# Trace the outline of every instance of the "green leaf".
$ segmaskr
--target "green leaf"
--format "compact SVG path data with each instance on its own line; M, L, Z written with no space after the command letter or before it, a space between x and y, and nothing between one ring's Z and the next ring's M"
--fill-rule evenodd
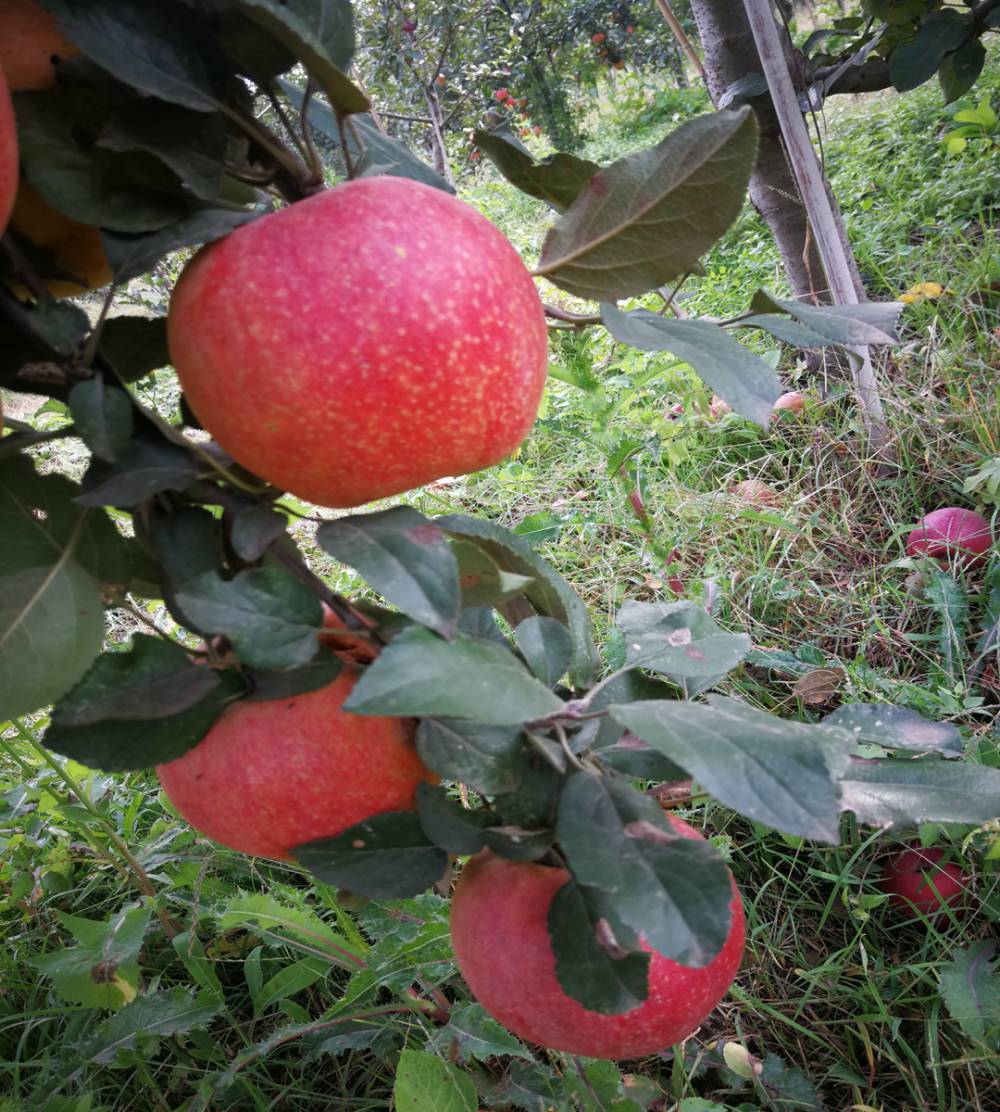
M427 839L416 811L398 811L377 814L334 837L310 842L292 848L289 854L325 882L373 898L400 898L417 894L441 879L447 865L447 854Z
M101 647L104 634L104 614L102 601L94 580L69 556L50 565L24 569L0 576L0 669L4 680L0 698L0 722L38 710L59 697L84 674Z
M191 452L159 437L132 437L130 444L113 464L94 459L84 476L80 493L75 500L81 506L104 506L131 507L164 490L183 491L198 477L200 468Z
M523 596L534 579L502 570L490 555L473 542L452 539L451 547L458 564L459 582L463 607L498 606Z
M128 585L131 574L130 545L102 510L82 508L75 503L81 487L57 474L39 475L26 455L18 455L0 462L0 538L0 573L55 563L65 556L71 556L100 582L120 586Z
M978 38L970 38L953 52L945 57L938 72L939 78L946 104L952 103L969 91L978 79L985 65L987 53L985 48Z
M68 401L75 428L93 454L100 459L113 464L128 447L133 429L134 412L131 400L126 392L114 386L107 386L100 375L78 382L70 391Z
M449 1062L434 1054L407 1049L400 1056L393 1093L394 1108L404 1112L476 1112L478 1102L475 1086L471 1078Z
M998 952L996 943L990 940L982 940L956 951L951 961L940 968L940 993L951 1016L968 1036L976 1042L985 1044L995 1052L1000 1051L1000 973L995 964Z
M997 817L997 801L1000 796L1000 769L962 762L927 759L916 760L900 758L870 761L853 758L840 779L843 809L853 811L859 822L874 826L910 826L923 822L962 823L981 824Z
M251 19L267 30L294 54L323 89L330 103L343 113L363 113L369 109L368 99L349 79L343 71L350 63L354 47L352 8L348 0L237 0L239 8Z
M520 783L523 761L522 733L518 725L485 725L474 721L425 717L420 720L416 736L416 746L422 761L436 773L451 780L466 784L479 792L490 795L514 791Z
M823 719L823 725L838 727L853 734L855 741L892 748L924 753L937 752L947 756L961 757L963 750L963 742L958 729L949 722L933 722L907 708L888 704L867 704L855 703L843 705Z
M937 72L947 53L956 49L970 37L971 30L970 17L948 8L940 11L932 12L924 19L915 37L897 46L890 56L890 80L897 91L904 92L917 88Z
M470 718L485 724L504 725L545 717L559 711L564 703L534 678L510 651L494 643L457 634L451 643L424 629L413 627L398 635L367 668L344 705L344 709L361 714Z
M634 935L627 933L633 941L632 950L622 946L608 918L610 902L599 890L585 888L571 880L557 891L549 907L548 926L555 962L556 976L562 988L587 1009L605 1014L621 1014L640 1006L647 997L649 954L634 948Z
M707 842L680 837L672 828L657 803L622 781L581 772L570 775L560 796L556 835L576 883L599 890L613 906L616 920L642 935L653 949L682 964L701 967L711 962L723 947L730 929L732 889L728 870L715 849Z
M111 318L105 322L98 347L99 355L124 382L129 383L136 381L152 371L165 366L169 363L166 333L166 317L149 317L124 315Z
M224 1006L222 1000L207 992L194 993L182 987L177 987L171 990L138 997L115 1014L101 1022L80 1048L83 1059L103 1065L113 1064L118 1057L135 1048L140 1041L147 1053L151 1053L160 1038L183 1033L208 1025ZM129 1059L125 1064L132 1065Z
M630 600L624 603L615 622L624 633L627 664L666 675L685 689L688 696L692 696L714 685L745 658L751 647L749 635L724 633L704 609L687 600L665 603L641 603Z
M453 1059L455 1055L461 1062L480 1061L504 1055L531 1061L531 1055L519 1040L512 1035L496 1021L477 1003L454 1005L450 1011L447 1025L434 1030L427 1044L428 1049Z
M152 636L134 635L131 652L104 652L75 687L58 701L44 739L47 747L92 768L120 771L148 768L177 758L201 741L223 710L246 690L246 681L235 671L220 672L205 666L195 666L181 647Z
M138 956L152 914L152 905L126 907L105 921L95 921L56 911L57 920L75 939L75 945L28 959L27 963L52 980L54 990L63 1000L92 1008L97 1007L117 1010L136 997L139 978Z
M729 698L710 696L707 704L673 701L652 701L612 706L609 713L620 723L682 767L721 802L752 819L794 835L835 843L839 836L840 801L837 780L847 763L852 736L841 731L780 719Z
M537 273L579 297L609 302L650 291L693 270L702 254L725 232L742 208L757 148L757 126L749 107L705 115L684 123L652 149L627 156L595 174L546 237Z
M246 668L246 675L253 688L246 697L247 701L274 701L317 690L327 686L336 679L343 667L343 662L328 649L321 645L316 657L303 667L290 669L263 671Z
M645 351L668 351L690 365L701 378L739 414L766 428L769 424L774 404L784 388L769 364L734 339L717 325L706 321L666 319L645 309L625 313L608 303L601 306L602 322L615 339Z
M377 592L417 622L449 638L457 628L460 600L457 563L442 529L408 506L396 506L384 511L351 515L323 524L317 532L317 542L332 556L358 571Z
M447 515L435 519L438 525L451 535L471 540L487 553L502 570L531 578L533 582L525 588L525 596L538 613L555 618L568 627L573 639L573 657L570 671L573 682L579 687L588 687L599 665L599 659L593 640L590 616L580 598L562 577L522 539L490 522L461 515Z
M169 596L178 588L198 576L216 569L223 563L223 541L219 520L207 510L193 506L184 506L175 511L153 520L148 533L151 546L162 567Z
M450 798L444 788L423 782L417 789L418 812L423 830L433 843L456 855L471 855L483 848L485 844L483 829L490 820L489 812L481 810L467 810L457 801Z
M573 646L570 632L563 623L553 618L541 616L532 616L520 622L515 629L515 638L518 648L536 677L547 686L554 687L565 674L571 662Z
M267 506L261 505L248 505L235 512L230 529L230 541L237 556L244 561L253 562L259 559L271 543L287 531L288 520L284 515Z
M318 598L311 590L284 568L268 566L243 571L230 580L224 580L214 571L205 572L185 582L176 592L177 603L198 629L215 634L225 634L231 641L238 657L249 666L262 669L289 669L308 664L319 650L318 632L322 622L322 609Z
M241 894L229 900L220 918L220 929L227 931L239 927L250 927L272 945L287 944L306 954L323 957L326 961L352 968L361 966L366 952L357 944L332 929L311 909L304 907L290 907L268 894Z
M55 18L61 31L105 70L127 84L150 96L202 112L213 111L218 105L217 89L225 74L225 66L209 28L194 9L184 4L136 4L128 0L41 0L42 4Z
M244 211L225 208L204 207L181 216L147 234L129 234L104 230L102 237L102 243L117 284L147 274L166 255L182 247L211 243L264 214L258 211Z
M854 305L814 306L804 302L779 300L761 289L754 297L751 307L759 313L785 312L815 335L825 337L828 342L850 346L897 344L899 340L896 329L899 316L903 307L902 302L866 302Z
M253 995L255 1016L259 1016L272 1006L308 988L325 977L329 970L328 963L317 958L304 958L284 967L261 986L258 992Z
M384 134L367 114L359 114L351 121L352 125L346 132L347 145L353 159L357 177L380 175L403 177L418 181L451 194L456 190L400 141ZM328 105L314 96L308 106L306 118L312 127L332 140L336 145L335 159L343 161L340 152L341 136L335 115ZM303 91L289 81L280 78L277 85L300 111L304 100Z
M780 340L799 348L809 349L830 346L833 341L798 322L776 314L765 313L750 316L739 322L737 326L741 328L758 328L770 333Z
M103 97L82 89L58 87L50 90L20 93L15 96L22 173L45 201L62 213L85 224L130 233L156 231L178 220L191 205L178 182L156 159L141 151L122 154L102 150L99 157L92 148L107 115L108 103Z
M767 1054L764 1059L760 1080L761 1085L769 1095L773 1094L774 1107L803 1109L807 1112L824 1112L825 1105L806 1075L799 1068L787 1066L783 1059L773 1054Z
M566 153L558 152L542 160L536 160L507 128L494 132L477 130L473 137L475 144L484 151L504 177L522 192L545 202L558 212L563 212L574 202L586 184L600 168L597 163Z

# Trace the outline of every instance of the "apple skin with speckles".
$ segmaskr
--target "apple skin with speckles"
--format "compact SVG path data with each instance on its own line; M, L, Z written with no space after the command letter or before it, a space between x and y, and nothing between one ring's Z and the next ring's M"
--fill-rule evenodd
M377 813L416 808L415 791L422 781L436 782L436 777L421 763L413 743L415 724L411 719L352 715L341 709L354 686L358 672L346 666L332 683L315 691L272 701L242 701L225 710L200 743L181 756L156 768L162 788L173 805L193 827L221 844L253 856L289 859L291 847L337 834Z
M704 968L685 967L653 951L649 966L649 993L642 1005L616 1016L590 1011L564 992L556 977L555 962L548 931L548 911L555 893L571 878L565 869L502 859L485 850L466 862L455 888L451 916L452 941L459 968L471 992L488 1013L522 1039L562 1052L615 1060L651 1055L682 1041L696 1029L723 998L741 963L745 933L742 905L734 883L731 905L731 927L722 951ZM667 816L677 833L698 840L702 836L682 820Z
M547 336L544 311L530 274L503 234L471 207L444 192L408 179L383 176L349 181L244 226L201 251L188 263L173 296L168 319L170 354L191 408L222 448L237 461L281 489L322 506L353 507L420 486L442 476L469 473L501 461L521 443L536 417L546 376Z
M16 126L11 99L2 70L0 70L0 236L3 233L12 209L17 189L18 177L18 150Z
M924 516L919 526L910 533L907 540L906 549L909 556L928 556L935 559L945 568L954 557L958 563L973 567L982 563L993 543L993 538L989 521L978 513L961 507L946 507L931 512Z

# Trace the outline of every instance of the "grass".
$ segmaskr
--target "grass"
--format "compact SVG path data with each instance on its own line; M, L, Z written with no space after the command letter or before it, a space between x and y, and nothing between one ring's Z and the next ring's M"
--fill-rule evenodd
M774 669L762 656L732 679L729 691L783 715L815 719L842 698L895 701L957 724L980 761L1000 766L996 686L975 687L965 679L979 627L997 614L1000 573L956 578L955 596L969 616L955 637L942 632L945 605L904 555L904 535L923 513L940 504L972 504L998 517L988 489L964 490L975 471L1000 454L1000 242L997 237L998 148L984 140L948 157L938 135L949 124L935 87L906 97L880 96L832 111L823 135L827 162L871 296L892 299L919 281L938 281L947 292L905 310L902 342L881 374L898 465L883 475L868 465L854 409L838 384L815 382L799 359L774 350L784 382L807 393L811 405L764 433L732 414L712 419L707 390L682 365L620 348L602 333L561 336L542 418L517 457L498 468L423 491L414 502L425 511L484 515L534 538L592 607L601 639L613 639L612 618L623 600L671 598L668 577L680 576L686 595L711 605L725 627L748 631L758 649L785 654ZM4 735L0 777L0 1111L86 1112L161 1109L381 1109L389 1107L396 1055L404 1047L455 1055L428 1010L441 986L456 1009L467 1003L443 937L445 904L434 894L409 902L397 916L376 904L354 913L291 866L250 861L199 839L171 810L148 773L111 777L45 761L33 740L45 719ZM876 888L881 862L901 837L845 826L839 847L802 846L709 803L684 810L727 854L746 901L749 955L732 994L700 1036L737 1039L765 1061L772 1088L754 1094L708 1050L633 1065L627 1082L593 1072L573 1089L578 1108L613 1107L594 1092L646 1094L644 1107L694 1112L696 1095L730 1109L809 1107L801 1086L806 1077L830 1108L908 1112L957 1112L1000 1107L1000 1063L952 1021L937 992L939 974L957 948L989 936L1000 917L1000 896L989 831L924 828L920 836L967 849L976 874L977 912L939 922L900 923ZM65 945L70 915L101 921L139 899L144 876L159 910L142 937L133 984L155 993L202 991L215 1003L211 1021L159 1039L152 1034L103 1061L110 1014L89 1005L93 988L67 996L32 963ZM760 284L781 292L776 254L756 216L747 213L709 256L705 276L690 282L687 311L722 316L741 311ZM549 212L501 182L478 178L465 191L529 257L539 250ZM636 128L627 86L607 102L589 154L604 161L659 137L673 113L695 105L665 100ZM317 957L298 928L303 916L353 943L366 964L362 971ZM504 1109L505 1059L468 1060L488 1105ZM839 668L826 701L805 703L793 688L798 675L820 665ZM776 494L768 505L746 504L730 488L747 479L763 480ZM167 412L176 403L169 376L156 376L142 389ZM653 520L652 536L637 520L626 494L636 482ZM536 1066L576 1078L575 1063L541 1055ZM336 1002L338 1026L315 1032L308 1025ZM624 486L613 462L631 445L631 476ZM342 569L316 562L341 590L353 585ZM998 100L1000 73L995 66L978 88ZM247 898L270 901L268 921L253 913ZM267 1042L287 1027L287 1043Z

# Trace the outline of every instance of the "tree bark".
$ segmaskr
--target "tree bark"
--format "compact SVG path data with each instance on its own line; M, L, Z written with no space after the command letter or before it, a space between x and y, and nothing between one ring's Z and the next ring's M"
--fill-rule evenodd
M757 163L749 185L752 202L774 235L794 297L818 303L830 303L828 285L795 180L788 163L775 110L768 93L747 99L756 113L760 133ZM747 17L741 0L692 0L691 5L703 49L707 83L713 102L717 103L726 89L748 74L761 73L762 67ZM847 246L855 285L859 298L865 298L853 253ZM841 236L847 245L837 207L833 201Z

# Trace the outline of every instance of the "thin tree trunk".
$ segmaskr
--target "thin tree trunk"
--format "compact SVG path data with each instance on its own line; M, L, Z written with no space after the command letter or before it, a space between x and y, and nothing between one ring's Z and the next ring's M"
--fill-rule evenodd
M428 106L430 121L430 134L433 163L434 168L451 186L455 185L445 145L443 121L440 103L436 88L432 85L424 89L425 99Z
M757 117L760 131L757 163L750 184L750 199L774 234L794 298L829 304L830 296L820 257L813 238L795 179L788 162L776 113L770 95L766 93L749 99ZM762 66L742 0L690 0L704 53L706 78L711 97L716 104L731 85L750 74L762 72ZM858 297L865 296L853 255L847 247ZM847 243L837 209L831 197L839 230L846 248Z

